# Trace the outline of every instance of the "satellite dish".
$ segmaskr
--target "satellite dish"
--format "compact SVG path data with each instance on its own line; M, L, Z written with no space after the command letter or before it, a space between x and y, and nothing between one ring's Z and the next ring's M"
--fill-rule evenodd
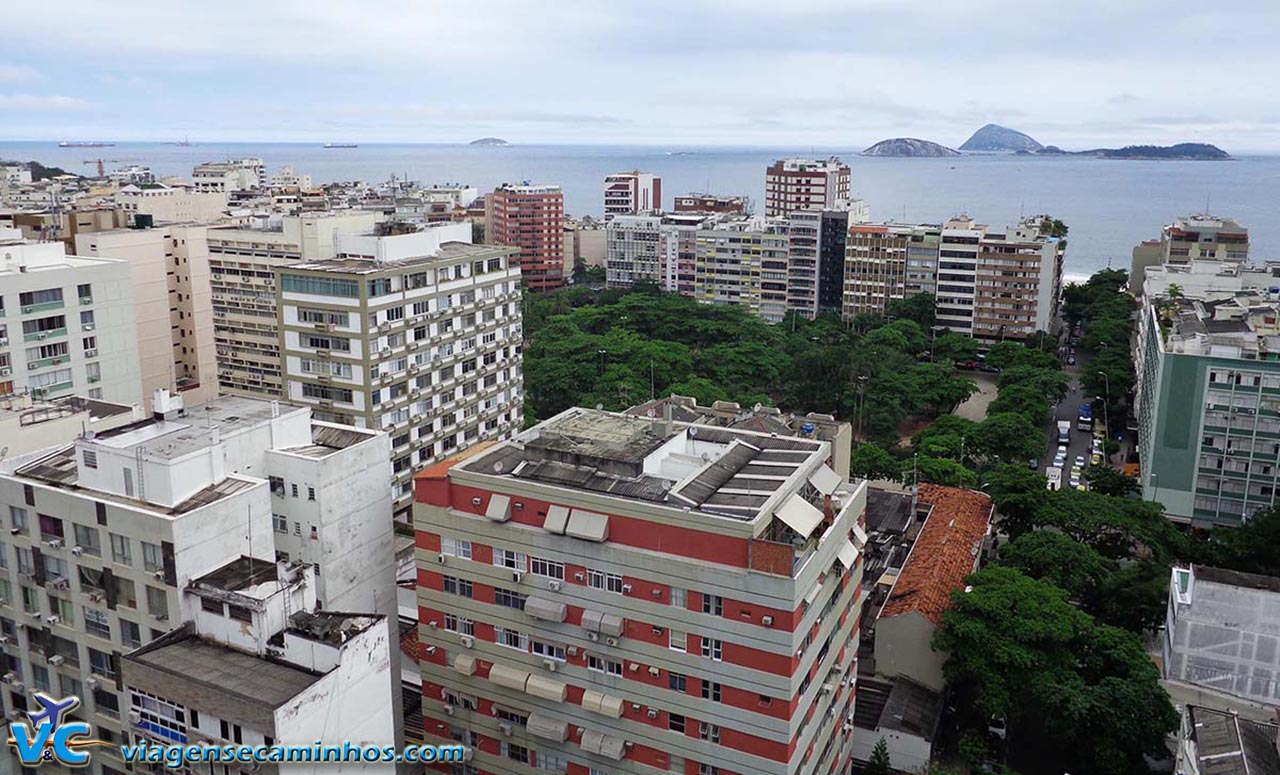
M691 436L697 436L697 426L690 426L687 433Z
M655 409L651 407L646 412L646 416L653 419L656 415Z
M502 473L504 469L504 465L502 461L498 461L493 464L493 470L497 473Z
M598 411L603 411L604 407L602 403L597 403L594 408Z

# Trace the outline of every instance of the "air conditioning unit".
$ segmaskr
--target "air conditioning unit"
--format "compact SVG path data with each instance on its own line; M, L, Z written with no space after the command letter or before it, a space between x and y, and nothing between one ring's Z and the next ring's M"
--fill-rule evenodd
M28 362L28 369L30 370L34 370L38 368L39 367L38 363L34 362Z
M72 555L76 557L82 556L83 552L83 548L79 546L75 546L70 549Z
M98 357L98 350L95 348L85 349L84 353L85 357Z
M544 667L551 672L556 672L558 663L554 660L550 659L543 660Z
M575 581L581 582L585 580L585 574L582 572L575 572Z
M454 705L449 704L443 705L443 711L447 714L445 715L453 716L456 710Z
M154 572L153 577L158 580L164 580L164 570L158 570Z
M521 582L523 578L524 574L522 571L512 571L512 581L517 584Z
M472 636L464 635L459 639L462 645L467 648L472 648L474 645L474 639Z
M55 549L61 549L64 545L64 540L55 538L47 542L48 546Z
M595 632L587 632L587 638L593 642L599 640L599 634Z
M0 371L0 376L8 376L12 373L10 368L2 368Z
M54 580L51 585L52 586L57 589L69 589L69 580L64 577L59 577Z
M15 672L10 671L5 673L2 678L3 682L7 684L12 684L16 680L17 676Z
M91 331L95 329L95 324L91 323L86 324L82 325L82 330Z
M97 689L100 684L100 680L95 677L90 677L85 680L85 687L90 690Z
M6 635L0 635L0 646L6 646L11 644L11 638Z
M428 655L434 655L437 649L437 647L433 645L429 645L424 649Z
M65 658L61 655L55 655L48 657L48 664L55 667L60 666L65 663ZM54 623L52 620L56 619L57 617L50 616L50 623Z
M606 644L610 646L616 647L619 642L617 638L613 637L606 638Z
M560 591L562 586L561 582L557 580L552 580L548 582L548 588L552 591Z
M576 656L579 651L578 647L574 646L568 646L566 649L568 656Z
M624 584L622 587L622 592L625 594L631 594L633 587L629 584Z
M647 670L651 676L657 678L660 674L660 670L657 666L652 666Z
M17 527L14 527L10 529L11 536L12 535L17 535L21 533L21 528Z
M135 710L131 710L128 715L128 719L130 723L135 725L140 723L142 719L140 712Z
M89 600L96 603L102 601L104 597L103 593L99 592L94 592L89 595Z
M49 334L41 332L37 336L37 340L42 340L47 339L48 335Z
M498 725L499 732L505 736L510 736L513 732L513 725L508 722L500 722Z
M437 562L440 564L446 564L446 555L440 552L437 556Z
M762 616L761 622L765 626L772 626L774 620L772 616L768 615Z

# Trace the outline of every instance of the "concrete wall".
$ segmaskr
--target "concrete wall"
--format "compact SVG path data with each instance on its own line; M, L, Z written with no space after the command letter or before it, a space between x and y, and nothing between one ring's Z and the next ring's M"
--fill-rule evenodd
M886 677L905 676L935 691L942 692L945 683L942 673L942 668L947 656L933 650L930 645L936 626L919 613L911 612L876 621L875 656L877 673Z

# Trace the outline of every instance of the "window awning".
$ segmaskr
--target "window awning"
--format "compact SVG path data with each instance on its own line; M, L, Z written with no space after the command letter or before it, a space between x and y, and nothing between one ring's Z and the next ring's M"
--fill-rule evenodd
M841 482L841 476L825 464L824 464L811 475L808 480L816 489L824 495L830 495L834 492Z
M868 537L860 525L855 522L853 528L853 533L855 544L859 549L863 548L866 544L868 540Z
M563 603L559 603L536 597L528 597L525 602L524 609L525 613L535 618L553 622L564 622L567 612L567 606Z
M582 706L590 711L614 718L620 718L623 711L623 699L587 688L584 692L582 699Z
M822 583L817 583L804 595L804 601L811 607L821 592L823 585Z
M837 555L839 562L844 566L846 570L851 569L857 560L857 550L853 543L846 539L843 544L838 550Z
M621 617L610 614L603 614L600 620L599 631L604 634L611 636L621 636L623 633L624 621Z
M546 699L562 702L566 699L567 693L566 684L560 681L550 679L535 675L529 675L524 691L529 694Z
M594 730L583 730L580 745L581 749L589 753L601 755L619 762L625 755L625 742L620 738L609 736Z
M604 614L600 612L590 609L584 609L581 618L581 626L583 630L590 632L600 632L600 624Z
M529 733L542 738L558 742L566 742L568 735L568 725L567 721L555 718L540 711L529 714L526 727Z
M474 656L467 654L458 654L453 661L453 666L454 670L463 675L469 676L474 675L476 668L476 660Z
M489 680L496 684L521 691L526 691L526 687L531 677L529 672L515 667L494 663L490 669Z
M557 505L552 505L549 509L543 525L544 529L550 532L563 535L565 531L569 515L569 508Z
M509 496L495 493L490 498L486 509L485 516L492 521L501 522L505 522L509 520L511 515L511 501Z
M595 542L604 542L608 535L608 515L601 514L580 509L574 509L570 513L564 534Z
M808 538L823 519L823 512L808 503L800 494L793 494L773 513L789 527L804 538Z

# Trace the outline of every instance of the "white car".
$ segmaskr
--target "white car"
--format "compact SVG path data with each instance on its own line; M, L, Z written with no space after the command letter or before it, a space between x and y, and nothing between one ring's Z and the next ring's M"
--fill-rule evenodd
M1075 458L1075 467L1083 467L1086 463L1085 457L1082 455L1077 455Z
M1066 457L1068 453L1068 449L1066 445L1059 445L1057 449L1056 457Z

